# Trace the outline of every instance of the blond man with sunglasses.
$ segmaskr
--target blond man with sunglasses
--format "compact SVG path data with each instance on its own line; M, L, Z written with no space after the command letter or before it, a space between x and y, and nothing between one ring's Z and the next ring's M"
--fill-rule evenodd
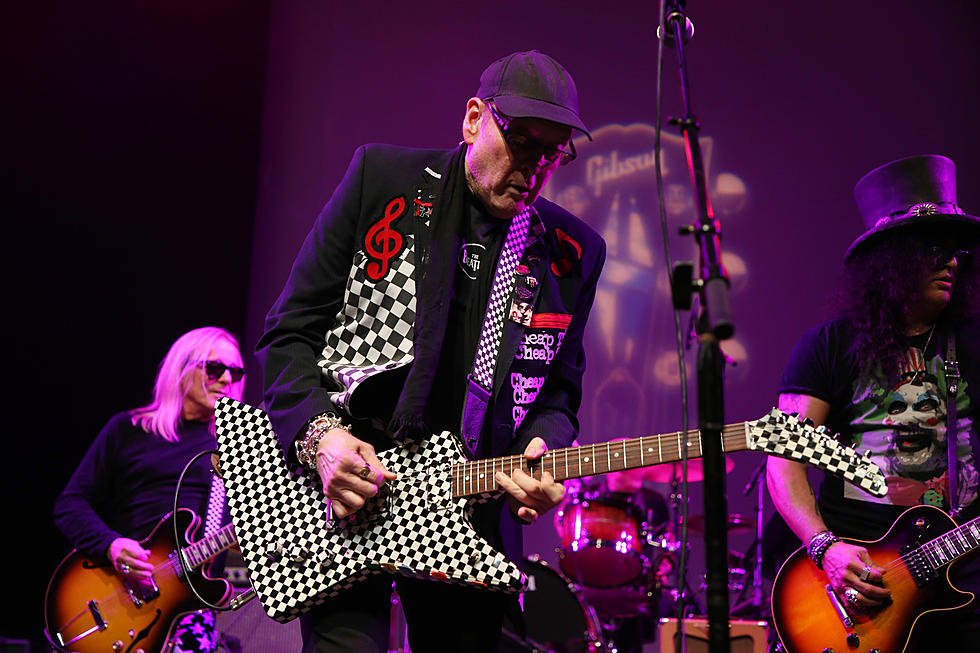
M184 467L199 452L217 448L214 419L215 402L224 395L241 401L244 388L244 370L237 340L225 329L204 326L181 335L172 345L160 365L149 405L112 416L93 442L54 505L54 522L74 547L94 560L105 559L127 582L151 584L154 566L149 560L151 552L140 544L173 508L175 485ZM207 516L212 484L209 458L202 458L188 470L181 487L180 506L190 508L203 519ZM182 621L172 637L173 652L214 650L214 614L194 612L186 626ZM218 517L224 512L219 504Z

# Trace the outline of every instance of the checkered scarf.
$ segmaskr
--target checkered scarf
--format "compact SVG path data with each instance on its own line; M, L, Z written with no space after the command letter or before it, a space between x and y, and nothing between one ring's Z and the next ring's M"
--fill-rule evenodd
M458 250L461 227L467 208L467 190L464 166L467 147L463 142L455 152L442 172L442 186L433 209L430 226L431 236L428 251L419 266L420 280L418 284L413 349L414 359L388 428L396 439L426 439L432 432L424 422L424 412L437 371L439 359L448 321L449 299L455 266L454 252Z

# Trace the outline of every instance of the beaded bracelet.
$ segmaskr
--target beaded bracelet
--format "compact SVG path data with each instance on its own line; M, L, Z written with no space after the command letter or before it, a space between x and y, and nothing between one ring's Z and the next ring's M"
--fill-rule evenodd
M807 553L818 569L823 570L823 560L827 550L835 543L842 541L829 530L823 530L813 535L807 548Z
M327 412L312 418L303 438L295 442L298 462L311 469L316 469L316 454L319 443L323 436L332 429L342 429L350 434L350 428L342 423L342 419L332 412Z

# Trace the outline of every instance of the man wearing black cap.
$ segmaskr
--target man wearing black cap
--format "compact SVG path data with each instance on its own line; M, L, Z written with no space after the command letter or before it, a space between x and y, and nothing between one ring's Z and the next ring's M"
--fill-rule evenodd
M398 441L415 440L446 430L458 435L460 446L472 460L520 453L534 459L550 448L570 446L579 428L576 417L584 369L583 332L604 258L604 243L594 231L571 214L538 196L556 168L574 159L573 130L589 135L578 114L577 90L569 73L551 57L535 51L514 53L490 65L481 76L479 92L466 103L460 146L452 150L421 150L379 145L361 146L302 247L283 291L270 311L256 352L265 370L265 402L286 456L317 470L335 516L354 514L384 483L399 483L374 454ZM490 651L496 646L504 614L516 606L516 599L504 593L398 577L397 588L404 605L412 650ZM304 650L387 651L392 576L371 578L303 617ZM521 560L521 524L532 522L559 503L564 489L546 472L539 481L517 470L510 477L498 472L495 479L507 498L477 506L472 519L477 532L513 560Z
M938 591L953 551L943 550L930 562L939 578L931 584L912 582L905 560L896 560L906 541L914 549L952 529L952 522L928 508L918 508L925 516L896 521L911 506L936 506L963 523L979 514L977 408L980 403L980 278L975 251L980 235L980 218L967 213L956 204L955 165L944 156L921 155L890 162L865 175L855 187L855 197L867 229L847 250L835 318L808 331L794 349L781 381L779 407L826 425L862 453L866 451L887 477L889 495L880 499L827 474L816 498L803 465L772 456L768 463L768 486L777 510L806 547L810 562L822 571L812 604L774 591L772 609L784 643L793 651L796 638L814 645L814 625L825 633L840 632L842 619L833 612L827 623L819 624L813 613L833 605L822 585L829 582L842 609L859 620L875 615L875 629L854 630L847 647L902 651L911 630L913 638L950 645L945 650L975 650L980 637L980 611L975 605L955 612L931 612L911 627L918 612L939 610L964 601L947 602ZM976 592L980 587L980 526L973 525L961 560L951 567L950 578L955 586ZM877 637L893 637L890 647L853 639L877 629ZM846 542L842 538L871 541L881 538L895 522L886 547Z

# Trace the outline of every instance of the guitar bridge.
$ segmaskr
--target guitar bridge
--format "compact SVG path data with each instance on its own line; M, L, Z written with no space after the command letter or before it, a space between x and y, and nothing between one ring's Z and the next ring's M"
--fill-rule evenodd
M82 632L71 639L66 641L61 631L55 632L54 636L57 640L57 644L66 647L91 635L104 630L108 629L108 624L100 612L98 601L93 599L88 601L86 605L92 617L94 624L91 628Z

